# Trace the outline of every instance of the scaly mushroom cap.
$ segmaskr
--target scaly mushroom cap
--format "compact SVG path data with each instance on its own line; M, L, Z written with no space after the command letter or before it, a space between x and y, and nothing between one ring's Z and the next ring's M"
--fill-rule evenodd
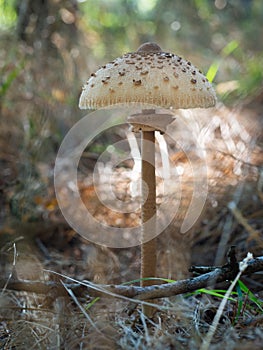
M163 52L157 44L151 43L144 43L135 53L128 53L120 57L100 68L96 73L92 73L90 78L84 86L80 97L79 106L82 109L96 109L120 103L140 103L159 106L166 108L205 108L214 106L216 102L216 96L213 87L202 73L189 62L174 54Z

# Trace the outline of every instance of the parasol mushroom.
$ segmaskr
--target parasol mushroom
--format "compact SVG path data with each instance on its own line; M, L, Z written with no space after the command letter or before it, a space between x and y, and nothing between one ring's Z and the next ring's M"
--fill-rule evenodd
M153 283L148 277L156 277L156 240L155 235L156 199L155 164L155 131L165 132L166 127L173 119L170 113L161 113L151 106L180 109L191 108L206 108L214 106L216 102L216 96L212 86L203 74L188 61L174 54L165 52L155 43L144 43L135 53L128 53L101 67L96 73L92 73L90 78L83 88L79 103L80 109L95 109L108 107L120 103L124 104L137 103L144 106L141 113L129 116L127 120L133 127L133 132L141 132L142 166L142 210L141 265L141 286L149 285ZM153 309L145 305L143 311L147 316L151 316Z

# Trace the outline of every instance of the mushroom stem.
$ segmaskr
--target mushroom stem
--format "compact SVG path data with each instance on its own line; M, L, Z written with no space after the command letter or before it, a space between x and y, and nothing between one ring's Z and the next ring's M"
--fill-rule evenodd
M143 279L156 276L156 240L155 236L156 228L156 189L155 166L155 131L141 131L142 173L142 230L141 263L141 286L153 285L153 281ZM146 305L143 305L143 311L146 317L151 317L153 312L153 308Z
M132 131L141 133L141 147L142 169L142 184L141 188L142 198L142 208L141 212L142 218L141 249L141 286L148 286L154 284L154 280L144 280L145 278L156 277L156 210L156 188L155 165L155 131L159 131L160 133L164 133L168 125L173 121L174 117L172 113L158 113L153 109L143 109L141 113L130 115L127 120L132 126ZM146 317L152 317L154 310L154 308L144 304L142 310Z

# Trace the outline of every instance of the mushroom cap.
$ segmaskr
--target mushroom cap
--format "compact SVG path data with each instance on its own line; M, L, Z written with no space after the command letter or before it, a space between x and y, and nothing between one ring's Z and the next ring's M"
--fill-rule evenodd
M203 74L194 66L188 61L172 53L163 52L157 44L151 43L144 43L135 53L127 53L102 67L95 73L92 73L90 78L84 86L79 101L79 107L82 109L96 109L106 107L117 104L123 104L136 103L160 106L166 108L174 108L178 109L191 108L206 108L214 106L216 102L216 94L211 84Z

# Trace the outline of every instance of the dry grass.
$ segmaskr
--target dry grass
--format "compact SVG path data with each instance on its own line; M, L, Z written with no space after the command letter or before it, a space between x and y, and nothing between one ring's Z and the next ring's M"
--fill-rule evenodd
M36 62L25 55L25 48L19 48L26 57L26 68L8 92L1 110L1 145L0 160L1 164L0 261L1 275L8 280L12 276L24 279L47 281L65 279L45 270L50 270L80 280L88 280L98 283L120 283L139 278L140 254L138 247L126 249L110 249L90 243L74 232L65 222L60 212L54 195L52 171L57 150L64 133L74 122L73 114L80 116L77 110L77 89L71 94L72 80L66 86L63 79L59 80L52 73L43 79ZM190 164L180 146L195 158L197 150L191 142L191 132L180 129L179 123L171 132L177 144L168 140L174 169L179 166L185 171L181 181L184 195L176 218L158 239L158 276L166 278L181 278L188 274L188 267L192 264L212 265L224 263L226 252L231 244L235 244L242 259L249 250L256 256L262 254L262 174L260 168L262 162L261 111L247 109L231 110L219 105L217 109L206 112L195 111L195 123L192 130L198 135L202 135L200 140L207 151L206 158L208 173L209 196L203 213L190 233L182 236L177 230L185 213L193 187L193 177ZM139 308L129 317L125 311L128 301L115 298L95 300L87 294L82 300L66 293L64 298L51 295L33 295L29 293L8 291L8 286L0 292L0 349L9 349L199 349L219 306L220 299L205 294L173 297L158 301L159 310L152 320L145 320ZM261 349L263 340L262 313L251 300L243 300L244 307L238 318L238 301L228 301L209 349ZM86 168L84 163L85 179L80 173L80 185L83 197L94 214L113 225L132 225L139 220L139 212L132 215L114 215L99 203L89 179L92 169ZM262 272L243 279L248 287L262 300ZM124 174L131 164L116 169L116 192L120 197L127 189L127 179ZM171 196L176 203L178 184L171 179L169 184ZM125 134L125 129L113 136L116 141ZM236 213L230 205L232 201L236 204ZM177 117L186 120L188 115L183 114ZM45 67L46 73L51 63L47 62ZM227 289L228 284L222 284L222 288ZM18 255L14 255L14 243ZM54 86L50 94L49 86ZM57 61L58 75L60 69Z

